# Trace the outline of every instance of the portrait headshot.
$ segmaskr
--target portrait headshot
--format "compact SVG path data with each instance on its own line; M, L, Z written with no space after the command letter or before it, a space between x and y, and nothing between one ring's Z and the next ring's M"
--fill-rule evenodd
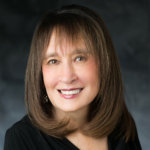
M138 92L141 89L148 88L149 78L147 84L143 78L148 74L141 76L141 80L138 80L138 68L143 74L143 70L140 67L140 62L142 66L142 60L136 61L140 57L139 46L135 46L134 35L140 37L139 32L135 29L136 33L129 33L128 28L126 24L133 25L125 11L125 7L129 9L127 4L121 9L120 3L109 3L103 2L101 7L97 0L91 7L91 1L73 2L66 2L59 1L56 6L53 2L54 7L48 6L48 2L40 8L40 3L38 9L30 14L35 14L30 18L34 18L30 27L23 29L26 30L30 28L30 37L27 41L28 46L24 46L24 52L19 52L18 56L14 56L14 60L23 58L24 63L16 64L25 68L21 75L22 82L11 82L15 85L19 86L12 91L16 91L11 95L21 95L22 100L15 101L11 101L9 93L7 99L1 104L5 107L1 111L2 121L6 121L1 126L3 130L3 150L10 150L79 150L139 150L146 149L148 144L148 134L144 133L148 130L147 122L149 111L146 92L142 102L142 91ZM109 16L110 8L108 11L109 4L115 13L113 17ZM4 88L5 81L9 77L3 77L3 71L1 77ZM144 55L144 60L148 59L148 55ZM134 9L135 4L131 3ZM139 7L139 2L135 6ZM6 98L4 93L1 95ZM125 13L125 22L123 19ZM142 39L138 39L142 43ZM142 126L145 127L142 131Z

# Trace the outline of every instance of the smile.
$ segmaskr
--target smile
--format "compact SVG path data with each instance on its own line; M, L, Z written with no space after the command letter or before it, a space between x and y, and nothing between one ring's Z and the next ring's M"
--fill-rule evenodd
M58 90L61 96L63 96L63 98L75 98L75 96L76 96L81 92L83 88L79 88L77 89L66 89Z
M74 90L66 91L60 90L61 93L65 95L70 95L77 94L82 90L79 89Z

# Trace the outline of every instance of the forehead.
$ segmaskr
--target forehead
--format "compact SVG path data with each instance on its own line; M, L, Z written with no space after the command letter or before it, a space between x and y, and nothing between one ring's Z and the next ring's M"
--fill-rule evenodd
M53 53L58 53L64 55L70 53L72 53L73 51L80 52L81 54L82 50L84 52L89 52L89 51L85 43L85 41L81 35L82 34L77 34L77 35L73 37L68 35L65 33L59 33L55 31L57 30L54 30L51 35L51 36L48 47L47 48L46 53L47 55Z

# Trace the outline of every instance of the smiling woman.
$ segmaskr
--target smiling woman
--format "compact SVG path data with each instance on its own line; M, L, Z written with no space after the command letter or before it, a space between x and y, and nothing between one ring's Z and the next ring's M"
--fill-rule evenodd
M43 79L46 90L47 93L50 100L50 101L54 107L55 113L57 113L57 109L62 110L59 114L56 114L60 117L64 112L70 112L69 114L73 113L74 114L78 111L82 112L83 113L81 110L86 108L87 111L89 105L94 99L98 93L99 87L98 65L97 65L95 57L91 54L88 54L86 50L85 51L86 47L84 43L80 41L76 41L76 43L69 43L66 39L62 41L60 46L56 38L56 34L54 31L51 36L50 42L44 56L46 56L42 64ZM91 73L91 69L93 70Z
M134 121L129 113L125 104L123 90L121 75L118 60L109 34L100 16L88 8L77 5L71 5L69 6L65 6L60 9L46 13L36 28L33 38L26 72L25 97L26 105L28 114L20 121L15 124L7 131L5 139L5 150L17 150L24 149L28 150L33 149L39 150L54 149L60 150L73 149L78 149L85 150L89 149L96 150L139 150L141 149Z

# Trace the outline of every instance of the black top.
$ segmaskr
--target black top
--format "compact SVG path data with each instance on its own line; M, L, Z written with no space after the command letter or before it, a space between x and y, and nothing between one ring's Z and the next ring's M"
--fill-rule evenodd
M28 117L29 116L26 116L18 122L14 124L11 128L7 130L5 137L4 150L80 150L66 138L62 139L58 139L54 137L46 135L46 134L42 132L34 126L32 124ZM141 150L141 147L137 136L136 140L134 142L130 142L126 143L122 140L114 141L112 138L108 137L108 144L109 150Z

